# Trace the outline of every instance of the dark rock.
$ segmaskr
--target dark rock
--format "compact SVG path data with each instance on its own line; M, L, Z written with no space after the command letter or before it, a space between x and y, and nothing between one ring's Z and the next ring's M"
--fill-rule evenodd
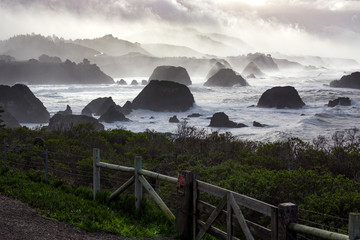
M28 61L4 62L0 62L0 82L7 84L14 84L18 82L25 82L29 84L97 84L114 83L113 79L100 70L100 69L97 65L84 62L77 64L68 60L60 63L54 62L42 62L32 59Z
M229 68L231 69L231 67L229 63L225 61L224 63L218 62L215 63L215 64L210 70L206 76L206 79L208 79L218 72L219 70Z
M174 117L170 117L169 122L172 123L179 123L180 122L176 115L172 116Z
M127 85L127 82L123 79L119 79L121 80L117 81L117 84L122 85Z
M83 114L84 111L85 109L88 114L90 112L91 114L97 112L98 110L105 101L109 98L111 97L102 97L104 98L99 98L92 100L89 104L88 103L82 111L83 116L84 115L88 115L87 114Z
M151 115L149 119L156 119L152 116Z
M247 76L252 75L256 77L262 77L266 75L260 70L260 69L254 62L250 62L244 69L242 73L240 74L243 76Z
M241 85L242 86L247 86L248 84L245 79L244 79L234 71L231 69L221 69L204 83L204 86L216 86L227 87L231 87L237 84Z
M85 106L81 113L81 115L89 116L92 117L92 112L90 108L91 107Z
M9 112L5 111L1 113L0 114L0 119L2 120L5 127L6 128L16 128L22 126L19 123Z
M220 127L233 128L237 128L248 127L244 124L240 123L236 123L232 121L230 121L228 116L223 112L217 112L212 116L211 121L209 126L212 127Z
M347 75L343 76L340 80L337 80L330 82L330 86L333 87L347 88L351 88L360 89L360 72L353 72L355 73L351 73L351 75Z
M148 83L148 81L146 80L142 80L141 84L143 85L147 85Z
M138 85L139 84L137 80L132 80L131 85Z
M82 115L91 116L93 114L97 116L101 116L103 114L108 110L110 106L115 106L117 110L121 112L122 110L122 108L115 103L112 98L113 97L105 97L101 98L98 98L93 100L88 104L85 107L82 111Z
M253 121L253 126L256 127L266 127L267 125L266 124L262 124L256 121Z
M99 118L99 121L102 122L111 123L119 121L129 121L122 112L118 111L115 106L110 106L106 112Z
M279 109L284 108L302 108L305 104L300 97L297 91L294 87L288 86L284 87L274 87L270 89L265 91L260 98L258 103L257 106L260 107L264 107L271 108L275 107Z
M98 109L95 113L95 116L100 116L104 114L111 106L114 106L117 110L121 112L121 107L117 105L116 104L113 100L112 97L110 97L106 99L103 103Z
M338 98L334 100L330 100L328 104L328 107L334 107L338 105L345 106L351 106L351 100L347 97L342 97Z
M99 131L104 130L104 126L96 119L95 118L83 115L64 115L56 114L50 119L48 129L49 131L56 130L60 131L69 130L74 127L80 124L84 124L89 123L93 125L95 129L95 130Z
M121 112L125 115L127 115L131 113L133 108L132 105L133 104L129 101L127 101L123 106Z
M202 115L198 113L194 113L189 115L186 117L193 118L194 118L202 116Z
M17 84L11 87L4 85L0 85L0 105L3 106L4 110L10 113L18 122L23 123L46 123L49 121L50 115L46 109L43 104L31 91L26 85L21 84Z
M66 110L62 111L60 111L56 114L67 115L72 115L72 110L70 106L68 105L67 104ZM83 115L85 115L84 113Z
M132 104L134 109L146 109L154 111L168 111L179 112L186 111L193 106L194 102L194 98L188 87L182 84L176 83L177 82L152 80L139 94L133 101Z
M149 79L149 83L152 80L162 80L175 82L186 85L187 86L192 84L190 77L188 73L185 68L181 67L169 66L159 66L157 67L156 67Z

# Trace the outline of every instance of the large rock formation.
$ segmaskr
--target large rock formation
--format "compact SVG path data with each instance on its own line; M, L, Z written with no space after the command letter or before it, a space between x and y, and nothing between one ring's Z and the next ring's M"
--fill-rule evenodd
M124 79L120 79L120 80L116 82L117 84L122 85L127 85L127 83Z
M254 75L256 77L262 77L266 75L260 70L260 69L254 62L250 62L244 69L242 73L240 74L243 76L250 76Z
M215 64L210 70L206 76L206 79L208 79L218 72L218 71L222 69L231 68L230 64L228 62L224 61L223 62L225 63L217 62Z
M22 126L19 123L9 112L5 111L0 113L0 119L4 122L0 122L0 125L3 124L5 128L16 128Z
M133 101L132 104L133 109L146 109L154 111L172 111L177 112L186 111L193 106L194 100L193 96L188 87L182 84L177 83L169 81L162 81L152 80L139 94Z
M186 85L187 86L192 84L190 77L188 73L185 68L181 67L167 66L159 66L157 67L156 67L149 79L149 83L152 80L163 80L175 82Z
M265 91L260 98L258 103L257 106L260 107L265 107L270 108L275 107L279 109L284 108L302 108L305 104L300 97L297 91L294 87L288 86L284 87L274 87L270 89Z
M169 118L169 123L179 123L180 122L176 115L173 116Z
M349 88L351 88L360 89L360 72L355 72L350 75L346 75L344 76L339 80L332 81L330 84L331 87Z
M230 121L228 116L223 112L217 112L212 116L211 121L209 126L212 127L222 127L231 128L235 128L248 127L244 124L240 123L236 123L232 121Z
M334 107L338 105L345 106L351 106L351 100L347 97L342 97L338 98L334 100L330 100L328 104L328 107Z
M46 123L49 121L50 115L43 104L31 91L26 85L21 84L17 84L11 87L6 85L0 85L0 105L3 106L4 110L10 113L18 122L23 123Z
M248 84L244 78L231 69L220 69L219 71L207 80L204 84L204 86L216 86L227 87L231 87L237 84L241 85L242 86L247 86Z
M118 111L115 106L110 106L107 111L104 114L103 113L99 119L100 122L113 123L113 122L122 121L129 121L122 112Z
M92 114L99 116L103 115L111 106L114 106L118 111L122 112L122 110L120 106L116 105L117 104L113 101L112 97L105 97L101 98L98 98L93 100L88 104L83 109L81 114L84 115L88 116L92 116Z
M0 82L11 85L20 82L25 82L29 84L95 84L114 83L113 79L100 70L98 66L94 64L90 64L88 60L84 59L82 63L77 64L68 60L59 63L54 60L45 59L41 62L34 59L27 61L17 62L13 61L9 62L0 62ZM45 56L40 59L46 58Z
M139 84L137 80L132 80L131 85L135 85L135 86Z
M50 119L49 124L47 129L50 131L55 130L61 131L68 130L80 124L90 123L94 126L95 130L99 131L104 130L104 126L96 119L95 118L83 115L66 115L56 114Z

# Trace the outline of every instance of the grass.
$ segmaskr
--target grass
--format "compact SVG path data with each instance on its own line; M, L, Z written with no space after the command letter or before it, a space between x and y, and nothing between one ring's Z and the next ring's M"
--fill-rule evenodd
M44 175L42 171L31 170L26 173L16 170L2 170L0 177L0 191L4 194L15 198L27 203L36 209L43 216L65 222L91 232L102 231L120 235L126 237L146 237L175 236L173 225L169 222L159 209L151 203L144 200L142 203L142 212L136 212L134 205L134 197L130 195L124 195L111 202L108 201L109 191L104 191L100 192L96 201L92 201L92 193L91 189L84 187L75 188L67 185L62 181L54 178L50 178L49 182L45 183L43 177Z

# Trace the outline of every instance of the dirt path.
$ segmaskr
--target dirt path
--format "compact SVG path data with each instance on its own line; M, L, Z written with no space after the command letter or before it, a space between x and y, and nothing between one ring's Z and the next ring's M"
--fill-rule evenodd
M75 227L68 224L45 218L38 214L34 209L23 203L0 194L0 240L19 240L24 239L28 240L57 239L77 239L82 240L93 239L116 240L130 239L102 232L94 233L90 233L83 230L80 230ZM154 239L160 240L161 239L171 240L168 238L147 238L147 240Z

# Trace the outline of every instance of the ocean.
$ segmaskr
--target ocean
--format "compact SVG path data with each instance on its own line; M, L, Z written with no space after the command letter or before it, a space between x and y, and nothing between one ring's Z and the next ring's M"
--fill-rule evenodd
M187 125L203 128L210 133L213 131L230 132L239 139L272 142L294 137L310 142L319 135L329 137L337 131L343 131L353 128L360 128L360 90L355 89L335 88L329 87L329 83L355 71L355 69L345 71L340 69L319 69L310 71L294 72L281 72L272 74L263 78L247 79L250 86L245 87L235 86L231 88L219 87L204 87L203 84L206 80L200 77L192 77L193 84L189 87L195 99L195 105L189 110L185 112L155 112L147 110L136 110L126 116L132 121L128 122L118 122L111 124L103 123L106 129L113 129L120 128L136 132L142 132L148 129L154 131L176 133L179 124L168 122L171 116L176 115L180 121L187 121ZM43 103L51 115L66 108L69 104L74 114L80 114L82 109L92 100L101 97L112 97L117 104L123 106L127 100L132 101L141 91L145 87L141 85L134 86L130 84L133 79L140 81L149 77L138 77L134 78L124 78L129 85L107 84L101 85L29 85L30 89ZM306 106L300 109L287 109L261 108L255 107L262 93L275 86L291 86L295 87ZM232 121L249 125L244 128L216 128L208 127L210 122L208 118L217 112L225 112ZM351 106L326 107L328 102L339 97L349 97L352 102ZM254 120L268 126L261 128L251 126ZM203 116L197 118L187 118L191 113L198 113ZM30 128L36 126L27 124Z

